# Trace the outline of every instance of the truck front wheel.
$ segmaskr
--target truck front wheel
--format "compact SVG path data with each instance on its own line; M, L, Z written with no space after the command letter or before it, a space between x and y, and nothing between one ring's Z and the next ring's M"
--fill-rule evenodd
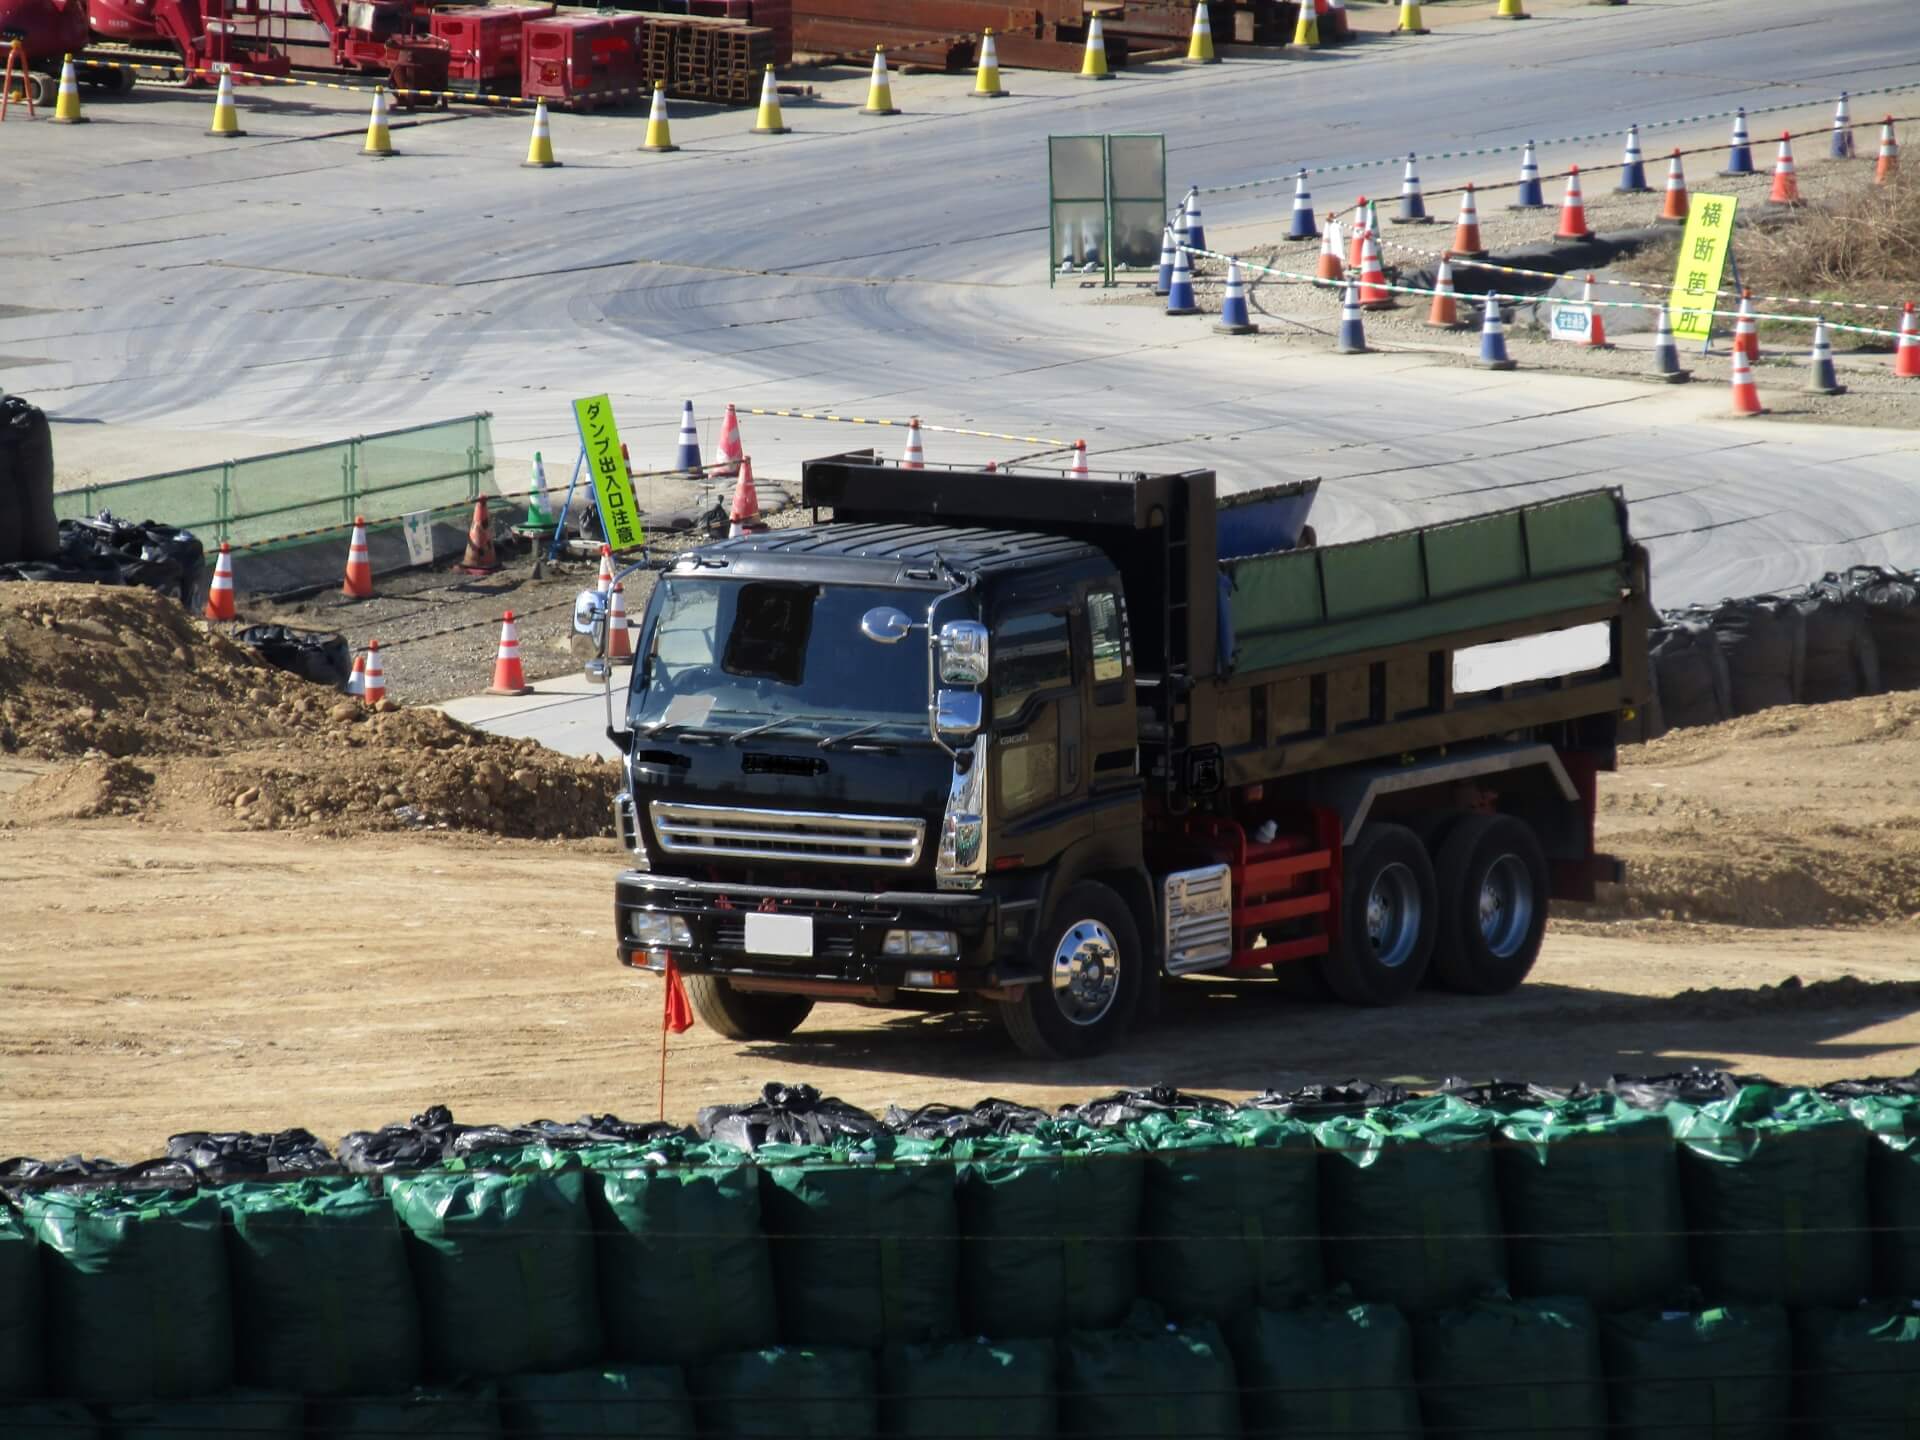
M1435 872L1425 848L1411 830L1396 824L1367 824L1343 859L1339 944L1321 960L1321 973L1338 998L1352 1005L1383 1006L1402 1002L1418 989L1430 963L1436 935Z
M816 1003L809 996L735 990L724 978L706 975L685 975L683 980L692 1008L700 1020L724 1037L738 1041L780 1039L792 1034L807 1017Z
M1146 960L1131 911L1112 890L1096 882L1083 882L1070 888L1054 906L1050 921L1042 930L1036 952L1043 978L1021 988L1019 999L999 1003L1002 1021L1017 1047L1030 1057L1053 1060L1090 1057L1108 1050L1127 1032L1144 985Z
M1434 965L1442 984L1457 991L1481 995L1503 994L1521 984L1539 955L1547 917L1548 875L1543 849L1532 827L1507 815L1469 815L1450 828L1434 863L1442 913Z

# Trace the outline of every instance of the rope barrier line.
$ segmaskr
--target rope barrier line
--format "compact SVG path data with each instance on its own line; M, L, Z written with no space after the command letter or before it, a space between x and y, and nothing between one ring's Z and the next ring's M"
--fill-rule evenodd
M1604 139L1622 138L1626 132L1623 127L1604 131L1559 136L1514 144L1415 154L1416 163L1457 158L1472 158L1521 152L1529 142L1539 148ZM1350 172L1405 164L1406 154L1378 159L1349 161L1303 168L1309 176ZM1735 116L1739 108L1637 124L1642 133ZM1225 185L1196 186L1202 194L1222 194L1294 182L1298 171L1287 175ZM1839 95L1743 108L1748 117L1837 103ZM1920 89L1920 82L1845 92L1849 101L1867 96L1901 94ZM1855 122L1856 129L1876 122L1861 119ZM1829 133L1828 128L1803 132L1808 135ZM1717 145L1703 148L1709 150L1724 148Z
M1220 252L1178 246L1190 255L1221 261L1237 261L1243 270L1324 288L1344 289L1349 280L1326 280L1317 276L1243 260ZM1476 298L1491 299L1515 305L1536 305L1544 303L1589 304L1597 308L1650 311L1668 308L1664 305L1646 302L1595 300L1590 302L1548 301L1538 296L1528 296L1490 291L1482 297L1456 294L1456 299L1470 303ZM1826 321L1829 330L1899 340L1898 331ZM1367 286L1368 290L1383 290L1392 293L1431 297L1439 292L1432 288L1386 283ZM1812 324L1820 321L1821 317L1754 312L1749 318L1799 324ZM1729 320L1742 318L1738 311L1700 308L1699 313Z
M912 421L886 418L851 416L786 409L736 407L737 412L756 416L798 419L906 429ZM1074 441L1042 436L1010 434L936 424L920 421L922 431L1070 448Z

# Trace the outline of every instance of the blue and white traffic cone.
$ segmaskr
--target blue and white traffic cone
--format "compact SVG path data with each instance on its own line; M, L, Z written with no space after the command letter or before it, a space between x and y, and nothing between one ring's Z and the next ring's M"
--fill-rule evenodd
M684 472L699 472L703 468L698 441L698 433L691 400L684 401L679 431L678 442L673 469Z
M1719 173L1724 176L1735 176L1755 173L1744 107L1737 109L1732 128L1727 166Z
M1200 203L1198 197L1198 186L1193 186L1188 192L1184 207L1187 226L1187 244L1195 251L1207 249Z
M1220 322L1214 327L1219 333L1237 335L1256 333L1259 327L1251 322L1243 275L1237 258L1229 258Z
M1842 91L1838 99L1832 124L1832 134L1830 148L1830 159L1852 159L1855 155L1854 139L1851 124L1847 91Z
M1668 307L1664 303L1656 308L1656 327L1653 354L1652 376L1670 384L1685 383L1691 379L1691 373L1681 368L1677 346L1670 324Z
M1167 300L1166 314L1170 316L1185 316L1201 313L1195 302L1191 270L1187 249L1175 247L1174 264Z
M1643 159L1636 125L1630 125L1626 137L1621 166L1620 180L1616 187L1616 193L1648 193L1651 188L1646 181Z
M1184 197L1174 208L1172 228L1176 253L1192 244L1189 233L1189 225L1186 198Z
M1297 172L1295 190L1289 230L1287 236L1288 240L1309 240L1319 238L1311 196L1307 183L1307 171L1303 168Z
M1511 210L1526 210L1546 208L1536 159L1534 142L1528 139L1524 148L1515 200L1507 208Z
M1479 363L1482 367L1502 371L1516 369L1515 362L1509 357L1501 320L1499 296L1490 293L1486 296L1482 330Z
M1338 354L1360 354L1369 353L1365 338L1356 282L1349 278L1343 293L1341 317L1338 331L1337 346Z
M1165 297L1170 291L1174 267L1175 243L1171 226L1165 226L1163 230L1163 241L1153 293L1157 296Z
M1432 224L1432 217L1427 213L1416 168L1416 156L1410 152L1405 163L1398 210L1394 218L1395 224Z
M1824 320L1817 320L1813 332L1811 359L1811 372L1807 388L1811 392L1831 396L1845 393L1846 387L1838 383L1832 350Z

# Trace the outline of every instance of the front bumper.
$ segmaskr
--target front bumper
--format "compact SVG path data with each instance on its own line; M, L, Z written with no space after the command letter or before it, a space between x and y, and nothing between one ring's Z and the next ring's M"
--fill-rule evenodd
M909 986L909 973L935 971L952 980L937 987L989 991L1032 978L1024 972L1036 906L1025 900L1008 900L989 893L866 892L699 881L652 872L627 871L616 881L616 923L621 963L638 968L662 969L666 952L636 946L628 916L637 909L664 912L684 918L694 943L671 952L679 970L778 985L837 987L886 991ZM755 954L746 949L746 916L753 911L813 918L811 956ZM958 954L950 957L884 955L881 950L887 930L951 930L958 938Z

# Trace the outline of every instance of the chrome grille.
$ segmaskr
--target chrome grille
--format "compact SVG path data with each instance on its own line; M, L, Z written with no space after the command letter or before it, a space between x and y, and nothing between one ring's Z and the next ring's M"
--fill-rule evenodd
M662 851L694 856L832 863L853 863L896 868L909 868L919 860L924 839L925 821L890 817L653 802L649 812Z

